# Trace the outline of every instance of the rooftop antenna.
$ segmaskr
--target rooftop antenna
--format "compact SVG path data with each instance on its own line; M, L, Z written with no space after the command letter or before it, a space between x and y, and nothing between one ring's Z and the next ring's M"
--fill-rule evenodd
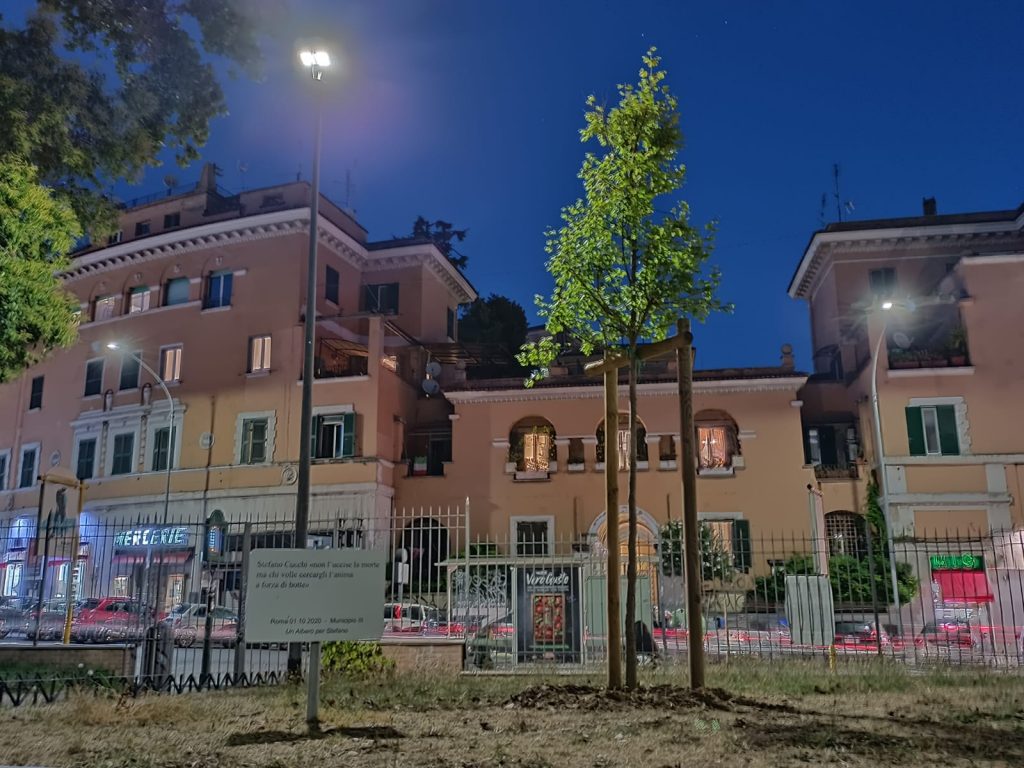
M840 189L840 167L838 163L833 163L833 196L836 206L837 219L840 224L843 220L844 211L848 214L852 213L855 209L854 202L847 200L842 200ZM821 199L819 217L823 226L825 225L825 214L827 199L827 193L823 193Z
M301 181L302 177L302 167L301 162L298 166L296 177L296 182Z

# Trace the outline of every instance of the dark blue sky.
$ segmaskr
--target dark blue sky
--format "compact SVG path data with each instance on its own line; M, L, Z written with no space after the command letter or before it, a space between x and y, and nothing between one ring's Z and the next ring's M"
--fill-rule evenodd
M784 341L795 344L801 366L810 365L806 307L784 293L793 270L819 219L820 195L832 189L831 164L841 163L842 195L855 204L854 219L918 214L923 196L936 195L940 212L1012 208L1024 200L1024 104L1019 95L1024 67L1024 2L1001 2L741 2L562 0L367 0L363 2L294 1L280 42L270 48L264 82L228 82L229 116L217 120L203 157L225 168L221 183L230 189L265 185L310 172L310 80L297 69L291 41L310 31L331 42L342 60L330 73L322 190L344 204L346 169L353 175L352 206L374 240L407 233L419 213L470 228L468 275L482 295L498 291L521 302L533 321L533 294L548 291L543 232L581 191L576 175L585 149L577 140L587 94L613 95L616 83L634 80L645 48L657 45L680 103L688 178L683 194L697 224L715 218L720 225L714 260L725 274L720 295L737 306L734 315L715 317L696 331L699 367L774 364ZM157 190L169 171L185 182L198 174L166 167L149 173L136 194ZM836 218L831 196L827 220Z

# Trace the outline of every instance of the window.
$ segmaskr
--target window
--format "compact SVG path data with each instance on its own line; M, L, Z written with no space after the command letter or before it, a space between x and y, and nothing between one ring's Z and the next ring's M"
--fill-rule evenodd
M164 215L163 225L164 229L168 229L178 227L180 224L180 212L168 214Z
M164 306L171 306L188 302L190 290L190 282L188 278L182 277L168 280L165 285L164 298Z
M102 388L102 384L104 363L104 359L88 360L86 369L85 380L84 396L89 396L100 395Z
M254 336L250 339L249 362L249 372L253 373L258 372L266 372L270 370L271 358L271 335Z
M702 575L705 580L720 579L727 576L729 570L734 569L746 572L750 569L752 560L752 548L749 521L737 518L731 519L716 519L702 520L700 524L700 542Z
M126 354L122 356L119 383L119 390L126 390L135 389L139 387L140 367L136 352L136 356Z
M340 414L325 414L314 417L313 430L313 457L321 459L342 458L355 456L355 413L342 413Z
M20 562L9 562L3 570L4 575L3 588L3 596L16 596L20 594L20 588L23 578L23 568L24 564Z
M454 310L448 307L447 311L446 326L446 330L448 338L454 341L455 340L456 326L456 318Z
M7 481L9 458L9 452L0 453L0 491L7 490Z
M568 451L568 457L567 461L569 465L582 465L585 461L585 452L583 438L569 438Z
M113 317L117 314L117 296L108 296L98 298L94 301L92 321L99 321L109 319Z
M735 422L726 411L714 409L705 409L695 415L694 419L697 426L696 442L698 465L698 471L713 473L717 472L728 473L734 465L734 457L740 454L738 439L738 428Z
M807 463L817 466L822 464L822 456L820 435L818 428L809 428L807 431Z
M108 246L120 243L123 237L123 232L119 230L108 236L107 241Z
M150 289L146 286L139 286L131 289L129 297L129 314L132 314L147 311L150 307Z
M178 345L171 347L165 347L161 349L161 379L165 382L180 382L181 376L182 350L182 346Z
M29 410L40 409L42 405L44 378L43 376L33 377L31 384L31 392L30 397Z
M77 443L76 477L80 480L86 480L92 478L95 473L95 463L97 442L97 438L82 439Z
M206 295L204 301L204 309L227 307L231 305L233 273L228 271L213 273L208 277Z
M265 463L267 459L268 427L268 421L265 417L242 420L242 433L240 463L248 465Z
M22 448L20 471L19 469L19 488L28 488L34 486L36 481L37 473L38 447Z
M940 455L960 455L960 447L954 405L936 405L926 406L906 407L906 414L910 455L915 456Z
M674 437L671 435L661 435L659 439L659 461L675 461L677 457Z
M829 556L844 555L861 558L867 555L865 524L864 517L853 512L845 511L832 511L824 515L827 540L829 544Z
M112 583L112 593L114 597L127 597L130 590L129 576L115 576Z
M520 556L545 555L549 553L551 519L514 519L513 523L515 531L516 551Z
M618 470L623 471L628 469L630 460L629 439L630 430L628 413L620 413L618 419L618 428L616 434L618 461ZM646 429L638 419L636 425L637 462L648 462L648 450L646 442ZM597 443L597 460L600 464L605 461L605 436L604 421L599 426L596 433Z
M114 436L113 452L110 475L130 474L133 470L134 446L134 433L122 433Z
M380 284L364 285L362 310L373 313L386 314L397 314L399 305L399 283L389 283L387 284Z
M338 271L328 265L326 268L325 289L325 299L337 305L339 302L339 286L340 280Z
M144 220L136 223L134 231L135 237L141 237L150 234L150 220Z
M509 437L509 463L514 463L516 472L547 473L550 469L550 462L556 458L554 427L547 420L540 417L529 417L519 421L512 427Z
M869 274L869 282L871 291L876 299L881 299L892 298L896 292L896 273L894 268L883 268L881 269L871 270Z
M155 430L153 434L153 438L152 471L164 471L168 469L169 460L173 469L173 456L176 431L168 427L163 427Z

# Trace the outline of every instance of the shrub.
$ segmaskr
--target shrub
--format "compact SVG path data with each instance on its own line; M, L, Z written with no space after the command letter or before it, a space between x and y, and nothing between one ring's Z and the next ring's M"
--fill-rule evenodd
M325 643L322 648L321 661L323 671L338 673L350 677L374 677L388 675L394 670L395 662L385 657L379 643L347 641Z

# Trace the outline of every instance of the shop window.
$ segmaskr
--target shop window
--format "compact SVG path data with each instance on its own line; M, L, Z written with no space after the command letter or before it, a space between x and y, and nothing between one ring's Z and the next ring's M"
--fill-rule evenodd
M959 437L954 405L936 405L934 406L913 406L905 409L909 443L909 451L912 456L950 455L960 455Z
M165 283L164 294L164 306L171 306L188 302L190 295L190 281L187 277L171 278Z
M44 383L44 376L37 376L32 379L29 410L34 410L42 407L42 403Z
M233 273L229 271L214 272L208 277L203 307L205 309L227 307L231 305L233 282Z
M101 394L104 363L104 359L96 359L87 362L85 378L84 396L94 396Z
M130 587L129 576L125 575L115 576L112 582L112 597L125 598L130 595Z
M324 414L314 417L313 424L313 457L320 459L334 459L351 457L355 455L355 413Z
M628 413L619 413L618 418L618 427L616 432L618 459L618 470L623 471L628 470L630 461L630 418ZM640 420L636 418L636 456L637 462L648 462L648 449L646 441L646 428ZM597 445L597 461L600 463L605 461L605 431L603 420L596 431Z
M517 472L544 473L549 471L551 461L556 460L555 431L553 425L542 417L529 417L516 423L510 431L509 463L514 463Z
M3 575L3 596L19 596L21 593L21 587L23 580L24 568L22 562L8 562L2 571Z

